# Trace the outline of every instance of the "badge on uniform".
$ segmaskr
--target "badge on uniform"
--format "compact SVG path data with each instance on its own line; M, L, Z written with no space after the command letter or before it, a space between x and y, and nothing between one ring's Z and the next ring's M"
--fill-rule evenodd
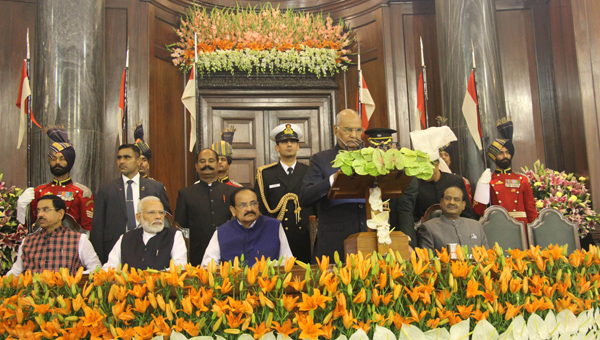
M281 184L279 183L275 184L273 184L269 185L269 189L274 188L280 187Z
M472 239L477 239L478 238L477 235L476 236L473 232L470 237Z
M518 179L506 179L505 182L505 186L508 188L516 188L520 187L520 180Z
M57 195L58 196L65 201L73 201L74 199L74 194L73 192L63 191L59 191Z

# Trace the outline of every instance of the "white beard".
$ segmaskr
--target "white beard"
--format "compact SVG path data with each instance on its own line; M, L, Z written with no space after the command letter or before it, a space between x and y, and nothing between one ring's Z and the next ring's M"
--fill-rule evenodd
M156 234L160 232L164 229L164 222L160 221L152 221L154 222L147 221L142 217L141 225L145 232L149 233Z

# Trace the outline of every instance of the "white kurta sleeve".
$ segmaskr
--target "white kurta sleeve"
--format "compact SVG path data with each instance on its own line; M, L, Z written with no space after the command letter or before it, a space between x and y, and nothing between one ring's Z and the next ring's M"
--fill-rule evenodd
M17 258L14 263L9 272L7 272L6 276L8 276L12 274L16 276L20 275L21 274L23 270L22 253L22 246L25 241L25 237L19 247Z
M86 234L81 234L79 245L79 257L85 269L84 273L88 273L94 270L98 267L101 267L102 265L93 247Z
M202 266L206 266L212 260L214 260L217 264L220 263L221 256L220 252L220 248L218 240L218 231L215 231L212 237L206 250L203 258L201 264Z
M188 263L187 256L187 248L185 244L185 240L181 232L182 231L177 231L174 237L174 241L173 246L171 252L171 259L173 259L175 266L180 265L184 265Z
M106 271L110 268L117 268L118 266L121 262L121 248L122 238L123 236L121 235L113 247L108 257L108 258L107 262L101 267Z

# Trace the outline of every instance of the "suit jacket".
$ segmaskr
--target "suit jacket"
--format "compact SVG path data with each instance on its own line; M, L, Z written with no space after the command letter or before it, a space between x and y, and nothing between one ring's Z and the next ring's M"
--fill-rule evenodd
M179 190L177 202L177 209L175 213L175 219L181 226L190 230L190 248L188 253L191 264L195 266L201 264L204 254L212 236L219 226L231 219L230 205L229 200L230 196L237 188L233 186L214 181L209 187L208 182L200 181L195 184Z
M404 191L401 197L390 199L389 205L390 209L390 229L394 227L394 231L400 231L410 237L410 244L413 248L417 246L417 237L414 225L415 225L413 215L415 205L419 186L417 177L413 177L407 188Z
M344 249L344 240L349 236L356 233L367 231L365 201L364 199L353 199L331 200L327 198L330 187L329 177L340 169L332 167L332 162L341 149L338 144L334 148L314 154L311 158L309 169L304 178L300 198L300 206L311 206L316 204L318 215L318 228L317 237L314 247L314 256L320 258L323 254L332 258L336 250L343 259Z
M101 262L106 263L110 252L120 236L126 232L127 216L125 197L125 189L122 176L110 182L101 185L95 197L95 209L92 224L92 230L90 236L92 244ZM155 196L159 198L164 206L164 210L171 213L168 196L163 183L140 176L140 192L139 196L140 200L145 197L150 196Z
M300 195L302 180L310 167L302 163L297 162L293 172L290 176L285 172L279 161L273 165L267 167L262 170L262 179L264 191L264 195L270 209L276 208L284 195L288 193L293 193ZM285 210L282 222L283 227L293 255L301 261L306 263L310 263L311 257L309 223L309 216L313 214L313 210L311 206L307 207L301 205L300 218L299 224L296 221L296 215L294 211L296 207L294 202L291 200L281 209ZM274 218L278 217L279 213L269 213L266 208L260 192L259 186L257 181L254 188L260 203L260 208L261 214Z

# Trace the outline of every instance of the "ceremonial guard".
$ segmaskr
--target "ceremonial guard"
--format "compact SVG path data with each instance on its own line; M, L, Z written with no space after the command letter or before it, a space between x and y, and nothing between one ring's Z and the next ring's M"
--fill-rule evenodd
M300 207L299 198L302 181L309 167L297 161L296 156L299 149L299 141L303 134L301 128L295 124L282 124L270 131L270 139L276 143L275 149L280 154L280 161L267 165L258 168L254 189L259 199L260 205L260 212L264 215L280 220L288 240L291 240L290 245L293 254L302 262L310 263L311 259L309 224L309 216L314 213L312 207Z
M145 178L149 178L149 169L150 167L149 162L152 156L151 150L148 144L144 140L144 133L142 124L138 124L135 129L134 132L135 145L140 149L140 160L139 173L141 177Z
M514 146L512 142L513 126L513 122L504 120L498 126L498 130L503 138L494 140L488 151L488 156L496 163L496 168L493 174L489 168L482 175L478 182L474 200L474 212L482 216L490 201L492 205L499 205L505 208L512 217L527 224L533 222L538 216L531 186L526 176L515 173L512 170L511 165L515 150Z
M18 218L21 223L25 222L27 204L31 203L31 222L37 220L37 203L40 197L47 195L55 195L63 199L66 205L66 212L73 217L75 221L79 224L86 230L91 230L94 211L94 202L91 190L82 184L72 181L69 174L74 164L76 153L71 143L65 130L61 127L52 127L47 130L48 136L54 141L47 156L51 172L54 178L52 182L33 188L26 189L19 198L18 203L17 212Z
M232 125L221 132L221 141L213 143L211 147L217 154L219 158L218 161L218 175L217 180L222 183L227 184L231 186L238 187L242 187L242 185L234 181L229 178L229 168L232 163L232 149L233 137L236 129Z

